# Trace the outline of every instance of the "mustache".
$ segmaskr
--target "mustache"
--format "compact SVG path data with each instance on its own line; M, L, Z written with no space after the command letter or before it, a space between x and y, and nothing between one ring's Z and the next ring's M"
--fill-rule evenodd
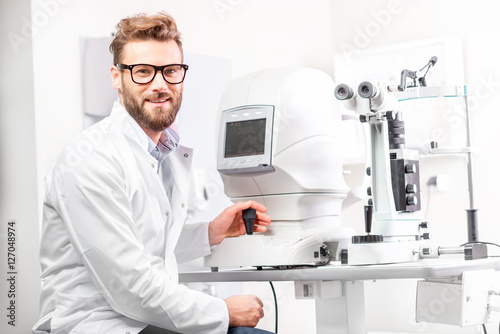
M164 92L159 92L157 93L148 94L142 98L146 100L157 99L172 98L171 94Z

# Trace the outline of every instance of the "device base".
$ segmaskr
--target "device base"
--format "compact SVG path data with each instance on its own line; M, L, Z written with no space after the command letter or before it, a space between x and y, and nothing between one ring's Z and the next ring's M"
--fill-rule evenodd
M244 235L237 237L224 239L204 260L204 266L209 267L255 266L284 266L314 264L322 261L320 251L323 242L319 235L303 233L303 235L297 236L293 239L289 238L284 239L276 236L256 235Z
M401 242L383 242L375 243L353 244L349 245L347 256L348 258L347 263L350 265L359 265L382 264L416 261L420 259L419 252L422 241L403 241Z

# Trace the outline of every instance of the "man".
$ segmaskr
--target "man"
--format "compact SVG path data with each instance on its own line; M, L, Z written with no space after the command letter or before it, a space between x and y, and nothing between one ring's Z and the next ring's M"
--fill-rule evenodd
M251 206L257 210L257 224L254 231L263 232L270 224L270 218L265 214L266 208L255 202L241 202L229 207L210 223L184 224L188 207L190 150L179 145L177 135L170 127L181 105L184 78L188 67L183 64L182 44L174 20L163 12L152 16L140 15L122 20L110 48L114 56L114 65L111 69L112 83L119 93L120 101L116 102L109 117L85 131L68 146L46 178L46 186L40 256L42 272L41 318L33 329L33 333L104 333L108 334L207 333L261 333L255 327L263 315L262 302L254 295L233 296L223 300L192 290L178 283L177 260L187 260L210 253L210 247L219 244L225 237L238 236L246 233L240 211Z

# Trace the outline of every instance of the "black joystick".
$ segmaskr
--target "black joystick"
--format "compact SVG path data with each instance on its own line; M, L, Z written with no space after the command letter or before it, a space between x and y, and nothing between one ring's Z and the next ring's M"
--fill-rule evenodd
M371 232L372 223L373 207L372 205L368 205L364 206L365 227L365 230L367 234L370 234Z
M256 218L256 210L252 208L250 208L242 210L242 217L245 224L247 235L253 235L254 226Z
M383 236L381 235L374 235L370 234L371 232L372 225L373 207L372 205L368 205L364 207L365 226L366 234L367 235L356 235L352 237L352 243L355 244L361 244L372 243L383 242Z

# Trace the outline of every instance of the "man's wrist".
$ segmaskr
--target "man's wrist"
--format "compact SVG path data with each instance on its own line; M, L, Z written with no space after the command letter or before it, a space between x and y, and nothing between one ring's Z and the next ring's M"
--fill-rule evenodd
M223 240L223 236L222 236L214 231L213 226L213 221L209 223L208 228L208 234L210 247L214 246L218 244Z

